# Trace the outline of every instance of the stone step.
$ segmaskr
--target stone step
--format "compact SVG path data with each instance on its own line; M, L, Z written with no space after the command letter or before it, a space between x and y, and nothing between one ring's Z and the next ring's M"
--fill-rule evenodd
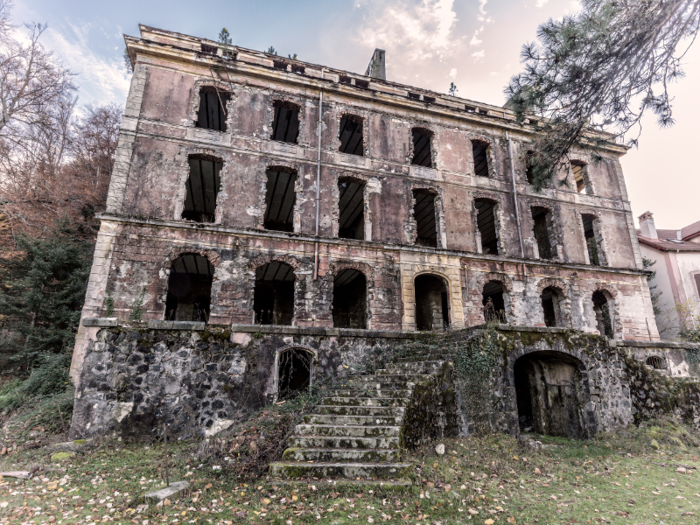
M418 370L394 368L389 369L380 369L375 372L376 377L385 378L389 377L414 382L424 380L428 378L429 374L425 373L422 369Z
M368 407L366 406L379 407L406 407L411 399L407 397L402 398L398 397L372 397L344 396L338 395L326 398L322 401L323 405L347 406Z
M387 374L383 375L366 376L354 378L347 382L347 386L362 385L375 385L380 384L382 385L406 388L410 388L410 386L404 387L400 385L414 385L422 376L409 377L403 374Z
M295 435L313 435L326 436L349 437L397 437L400 433L400 426L394 426L382 425L378 426L362 425L347 425L343 426L335 425L311 424L300 424L295 427Z
M401 417L405 412L405 407L381 407L330 405L317 405L314 410L315 414L320 415L330 414L341 415L371 416L390 417Z
M354 479L358 478L365 479L389 479L403 477L410 473L412 464L404 463L319 463L277 462L270 464L270 475L285 478L314 477L318 478L325 477L341 477Z
M364 463L375 462L387 462L396 461L400 458L398 449L362 449L314 448L300 449L296 448L289 448L283 453L282 461L347 462L360 462Z
M384 388L376 389L367 387L368 388L339 389L333 392L333 397L366 397L389 398L410 398L413 389L400 389Z
M422 361L414 361L390 363L387 364L386 370L423 371L427 368L431 369L435 369L441 367L445 360L424 360Z
M304 436L292 436L288 439L290 448L325 448L348 449L399 449L399 437L347 437L308 435Z
M304 423L308 424L341 425L371 425L375 426L384 425L390 425L395 426L401 424L402 416L382 416L346 415L324 414L314 414L304 416Z

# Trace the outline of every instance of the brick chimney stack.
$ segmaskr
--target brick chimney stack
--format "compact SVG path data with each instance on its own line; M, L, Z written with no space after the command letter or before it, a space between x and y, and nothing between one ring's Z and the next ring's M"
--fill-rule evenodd
M376 48L366 71L365 75L374 78L382 80L386 80L385 50L383 50Z
M653 214L648 211L638 217L639 222L640 226L640 230L641 236L646 238L653 239L658 239L658 236L653 218Z

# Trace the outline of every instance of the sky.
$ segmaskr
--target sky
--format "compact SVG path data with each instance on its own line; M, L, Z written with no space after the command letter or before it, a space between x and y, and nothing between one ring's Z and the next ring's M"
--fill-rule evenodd
M263 51L273 45L281 56L296 53L301 60L363 74L375 47L387 50L387 79L445 93L453 81L460 97L497 105L505 103L504 86L521 69L520 54L523 44L536 40L537 27L546 20L577 11L579 4L573 0L299 0L292 2L281 0L210 0L201 3L189 0L97 2L93 0L14 0L14 23L40 22L49 24L41 42L75 73L81 103L97 105L110 102L125 105L130 79L123 65L124 34L138 36L138 23L216 40L222 27L227 27L236 45ZM700 81L700 44L693 46L684 58L686 77L673 87L675 126L659 130L653 117L646 118L638 148L630 150L621 161L635 218L647 210L653 212L657 228L677 229L700 220L700 171L694 153L698 136L696 122L700 122L700 104L694 96Z

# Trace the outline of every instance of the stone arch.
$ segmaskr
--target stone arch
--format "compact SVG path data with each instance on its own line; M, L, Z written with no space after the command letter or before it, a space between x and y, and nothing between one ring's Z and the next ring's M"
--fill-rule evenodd
M450 292L450 282L447 276L438 272L428 270L415 273L413 279L413 292L415 308L415 324L417 330L439 330L449 327L453 316L451 309Z
M290 324L294 325L303 305L303 284L301 279L299 273L303 266L299 260L291 256L286 255L266 254L262 254L252 259L248 265L249 279L248 296L250 300L251 323L255 324L262 319L256 319L255 305L256 275L258 269L272 262L278 262L287 265L292 268L294 275L292 305L292 316Z
M198 117L200 105L200 95L202 88L214 88L226 93L230 96L226 104L227 116L227 132L230 132L232 121L232 109L236 94L230 83L221 82L210 78L201 78L195 80L194 85L192 101L190 112L190 118L186 124L187 127L195 127Z
M622 328L620 320L619 305L617 300L618 292L614 288L602 283L596 283L589 296L595 318L595 326L600 333L602 327L598 325L606 322L604 309L597 309L600 305L595 304L599 302L595 295L600 294L605 297L608 310L611 334L607 336L616 339L621 338Z
M558 311L557 327L570 327L572 322L571 315L571 303L568 286L564 282L553 279L542 279L537 284L538 297L542 298L544 292L548 289L553 289L558 295L558 304L554 304L554 308Z
M592 438L597 432L596 413L592 408L589 376L584 357L578 350L546 350L518 345L515 351L509 353L506 365L506 377L514 395L509 404L519 431L530 431L573 438Z
M489 283L496 282L500 283L503 289L503 306L505 317L504 322L512 322L514 319L514 312L512 299L513 287L512 279L508 275L495 272L487 272L479 275L475 280L476 288L474 294L474 300L476 304L483 304L484 298L484 291ZM486 323L487 320L485 314L485 309L481 309L482 314Z
M489 179L496 178L498 173L496 166L495 146L496 140L494 137L488 135L477 133L470 133L466 136L469 143L473 145L473 141L483 142L488 144L487 151L488 167ZM468 148L469 168L468 173L474 175L473 168L474 170L473 148Z
M288 364L294 365L293 361L289 363L284 363L284 355L289 352L300 351L307 354L311 357L308 362L309 367L308 374L308 387L310 388L313 384L316 366L318 361L318 351L310 346L301 344L289 344L275 350L273 377L273 396L274 402L278 402L282 393L279 389L285 385L280 383L280 378L284 384L284 370L280 370Z
M208 322L211 310L212 296L212 286L214 278L215 267L208 257L195 251L183 251L170 262L167 272L165 300L165 320L172 321L185 321Z
M223 204L227 198L226 186L226 182L229 178L229 173L230 165L224 152L215 150L211 148L194 147L180 148L181 161L179 161L178 178L178 187L174 209L173 220L181 220L187 194L187 189L186 185L190 175L190 166L189 161L191 157L199 157L206 158L222 163L220 174L220 181L216 199L215 216L214 224L220 223L223 215Z
M371 274L366 272L362 263L351 264L342 264L333 271L327 273L328 288L332 289L331 312L333 320L333 326L337 328L343 328L366 329L370 328L371 310L370 292Z

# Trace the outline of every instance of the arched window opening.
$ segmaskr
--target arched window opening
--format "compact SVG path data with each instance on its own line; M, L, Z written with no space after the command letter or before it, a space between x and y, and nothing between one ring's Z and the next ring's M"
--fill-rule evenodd
M254 295L254 301L255 323L269 325L291 325L294 314L294 295L295 275L292 267L285 263L274 261L256 268L256 277Z
M207 322L210 314L211 291L214 273L214 268L207 258L195 253L188 253L180 256L172 262L169 275L165 319L176 321L184 321Z
M472 140L472 147L474 167L474 175L482 177L489 177L489 167L488 158L489 142L478 140Z
M601 336L605 336L611 338L614 336L612 319L610 305L613 301L608 299L603 291L598 290L592 294L593 307L596 318L596 326Z
M364 194L365 184L354 179L344 178L339 180L338 184L339 194L339 217L338 222L339 226L338 235L341 238L354 239L364 239L365 235L364 228L365 224L364 203Z
M333 303L332 310L334 327L339 328L350 328L367 329L367 284L365 276L362 272L352 269L343 269L335 276L333 292Z
M352 115L346 115L342 117L340 122L339 137L341 143L339 151L345 153L354 155L363 156L364 152L363 133L363 122L362 118Z
M552 259L556 256L553 248L552 235L552 213L547 208L535 206L531 209L533 224L533 234L537 243L539 259Z
M559 291L553 287L548 287L543 290L541 297L541 302L544 316L545 326L552 327L561 326L561 305L560 307L561 297Z
M416 244L422 246L437 247L437 221L435 203L435 194L427 190L418 189L413 191L414 203L414 218L416 225Z
M534 153L532 150L528 150L526 154L525 160L526 168L526 177L529 184L534 184Z
M480 198L474 201L476 210L477 236L477 246L481 253L499 255L497 221L497 202L490 199Z
M602 238L600 231L600 227L599 220L594 215L582 214L582 219L584 230L584 235L586 243L586 247L588 252L590 265L601 266L603 265L604 257L601 244Z
M505 309L504 288L502 282L492 280L485 285L482 294L482 303L484 307L484 317L487 322L498 322L503 323L507 322Z
M651 356L646 359L645 363L655 369L666 369L666 365L665 361L661 357L655 356Z
M588 179L587 167L586 163L578 161L571 161L571 167L574 178L576 186L576 192L583 194L591 194Z
M415 288L416 306L415 320L417 330L422 331L443 330L449 326L449 303L448 290L446 285L442 278L432 275L425 274L417 276L414 283Z
M277 168L271 168L266 171L267 178L266 187L266 197L265 202L266 208L264 218L264 228L269 230L293 232L293 217L296 200L295 186L296 178L296 173L290 170Z
M419 128L413 128L412 131L413 153L411 164L427 167L433 167L431 146L432 132Z
M231 93L219 90L215 87L205 86L200 89L200 103L196 127L224 132L227 130L226 119L227 121L227 107L231 97Z
M188 157L189 173L186 185L186 194L182 219L203 223L215 223L216 202L221 182L220 175L223 164L218 158L203 155L192 155Z
M514 364L514 377L519 424L521 431L572 438L585 437L581 422L580 398L582 394L580 373L576 361L568 355L557 352L536 352L519 358Z
M299 114L300 108L298 105L283 101L277 101L273 102L274 114L271 139L274 140L292 143L296 143L298 138L299 128Z
M278 399L289 399L310 388L312 377L313 355L312 353L302 349L293 348L280 353L278 363Z

